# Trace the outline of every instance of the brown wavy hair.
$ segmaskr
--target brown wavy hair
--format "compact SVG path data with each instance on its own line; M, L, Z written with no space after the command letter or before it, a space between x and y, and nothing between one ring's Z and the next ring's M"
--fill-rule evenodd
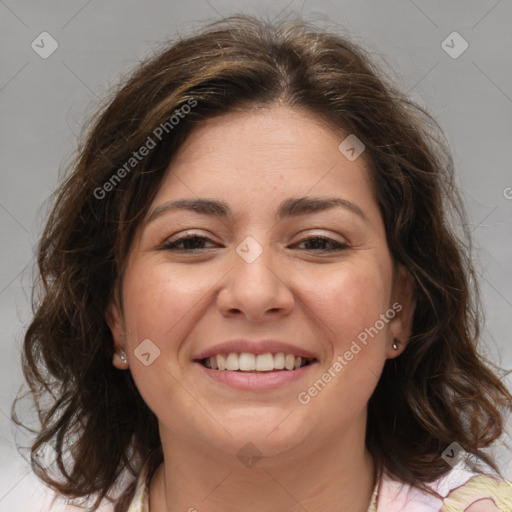
M122 490L116 511L125 509L133 493L133 477L149 457L157 464L163 460L157 418L140 396L129 371L120 371L113 366L114 341L105 319L106 306L118 291L132 237L153 199L173 154L190 132L203 120L227 113L281 104L305 110L363 141L376 196L385 225L388 246L395 263L408 269L416 286L416 305L411 338L404 353L387 363L368 405L367 446L376 461L396 478L421 488L450 470L440 454L453 441L497 470L495 463L483 450L502 435L505 411L512 410L512 396L499 379L500 369L483 358L477 350L482 318L463 205L454 183L453 163L441 130L431 116L397 89L364 49L339 34L299 20L272 22L238 14L211 24L197 33L166 44L127 77L91 121L68 175L57 191L38 249L38 280L33 302L34 316L25 335L22 361L24 374L37 407L40 424L30 450L33 471L59 494L71 498L95 498L94 507L111 495L123 474L131 477L132 485ZM156 143L147 156L127 167L136 150L148 143L148 136ZM48 445L54 448L55 461L48 466L40 464L37 454ZM19 424L15 411L19 395L13 405L12 418Z

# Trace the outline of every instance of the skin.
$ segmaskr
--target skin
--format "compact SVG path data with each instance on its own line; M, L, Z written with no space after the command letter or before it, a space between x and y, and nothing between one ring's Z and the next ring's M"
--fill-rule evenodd
M467 509L466 507L465 512L499 512L500 510L496 505L491 499L483 499L471 504Z
M130 251L123 281L123 312L114 301L106 314L117 347L125 347L128 361L125 365L115 356L113 365L130 371L143 398L158 418L165 462L156 471L150 485L150 511L293 511L325 511L366 512L374 485L374 463L364 444L368 402L387 359L401 354L410 335L414 307L412 279L401 267L395 270L387 244L382 218L372 191L364 155L350 162L337 148L347 134L332 128L310 113L285 106L274 106L239 114L226 114L205 122L193 131L174 157ZM213 345L239 337L279 339L304 348L316 354L318 362L304 377L273 391L241 391L212 381L192 358ZM296 396L306 390L344 354L362 331L373 325L396 301L403 307L327 386L304 406ZM275 221L277 207L285 198L302 197L340 197L360 207L366 220L343 206ZM165 212L150 222L146 222L157 206L178 198L206 198L226 201L234 216L223 218L182 210ZM164 242L190 234L209 238L199 246L186 252L160 248ZM248 236L255 238L264 252L250 265L236 253L236 247ZM133 353L143 339L149 339L160 349L160 356L147 367ZM236 454L248 442L256 446L263 456L252 468L242 464ZM332 238L333 244L303 242L312 235ZM398 350L391 348L395 336L401 340ZM344 244L340 250L320 251L337 247L336 242Z

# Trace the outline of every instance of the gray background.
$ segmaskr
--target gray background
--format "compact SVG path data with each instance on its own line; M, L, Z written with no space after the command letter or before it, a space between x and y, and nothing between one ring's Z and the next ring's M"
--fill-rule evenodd
M400 87L433 113L444 129L453 150L459 181L465 196L475 243L475 258L480 276L487 318L485 329L486 353L498 364L512 369L512 350L510 339L512 308L511 276L512 252L511 222L512 206L511 142L512 138L512 31L512 4L510 0L454 1L392 0L312 1L249 1L213 0L180 1L54 0L48 2L0 0L1 29L0 116L1 173L0 204L1 247L0 286L0 512L48 510L48 495L14 447L14 439L25 445L29 439L9 421L11 403L22 381L20 365L20 348L24 329L30 318L29 302L34 248L41 229L44 210L41 205L58 183L59 174L71 156L84 119L92 112L121 74L130 69L160 42L220 17L239 11L272 17L284 9L286 14L300 13L326 27L339 26L394 70ZM31 43L45 30L58 42L58 49L44 60L31 47ZM469 48L456 59L447 54L440 44L455 30L468 42ZM512 477L510 452L498 449L504 476Z

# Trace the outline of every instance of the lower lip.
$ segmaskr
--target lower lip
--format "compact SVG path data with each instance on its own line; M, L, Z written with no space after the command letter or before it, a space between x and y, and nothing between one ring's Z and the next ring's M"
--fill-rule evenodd
M200 363L197 363L207 376L220 383L242 390L261 390L274 389L298 380L310 372L311 368L315 366L316 361L296 370L287 370L267 372L247 372L220 370L215 370L207 368Z

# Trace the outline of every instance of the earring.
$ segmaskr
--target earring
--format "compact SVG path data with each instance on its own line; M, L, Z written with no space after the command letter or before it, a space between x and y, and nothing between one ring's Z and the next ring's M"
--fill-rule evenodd
M398 350L399 346L398 348L398 343L400 342L399 338L394 337L392 347L394 350Z
M125 350L123 349L125 348L120 348L118 351L119 358L120 358L123 363L127 363L127 359Z

